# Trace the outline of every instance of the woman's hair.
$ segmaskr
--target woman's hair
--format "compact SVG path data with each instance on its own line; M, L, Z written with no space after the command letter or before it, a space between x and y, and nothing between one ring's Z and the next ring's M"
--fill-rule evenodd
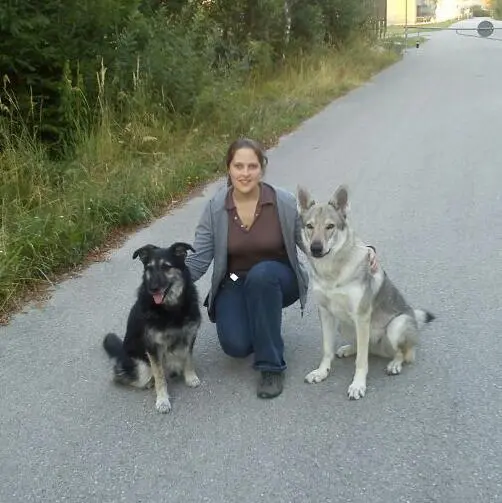
M257 157L263 173L264 172L268 163L268 159L265 153L265 150L261 144L257 141L252 139L246 138L239 138L233 142L229 147L225 158L227 170L228 170L233 159L237 151L243 148L248 148L254 151ZM231 182L230 175L227 178L227 185L230 186Z

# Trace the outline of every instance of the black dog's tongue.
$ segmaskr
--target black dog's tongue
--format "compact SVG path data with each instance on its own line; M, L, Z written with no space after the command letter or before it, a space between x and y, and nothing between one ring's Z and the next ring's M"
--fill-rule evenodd
M159 291L152 294L155 304L161 304L163 300L164 296L164 292L163 291Z

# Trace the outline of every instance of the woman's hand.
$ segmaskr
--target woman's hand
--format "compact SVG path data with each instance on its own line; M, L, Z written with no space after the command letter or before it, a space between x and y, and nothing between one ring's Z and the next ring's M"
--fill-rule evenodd
M376 273L379 267L375 249L372 247L368 246L368 256L370 264L370 269L372 273Z

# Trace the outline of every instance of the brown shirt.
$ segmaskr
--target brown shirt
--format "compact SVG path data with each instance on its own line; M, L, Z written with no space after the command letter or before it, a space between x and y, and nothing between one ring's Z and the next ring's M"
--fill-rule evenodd
M278 260L284 262L288 260L277 210L276 196L274 190L267 185L261 184L260 197L256 207L255 220L249 229L245 227L239 218L232 195L232 189L228 191L225 205L229 217L228 240L228 273L245 273L257 263L264 260Z

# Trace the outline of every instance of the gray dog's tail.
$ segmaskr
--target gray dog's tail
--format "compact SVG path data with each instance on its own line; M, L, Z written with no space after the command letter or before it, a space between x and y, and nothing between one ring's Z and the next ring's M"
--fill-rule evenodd
M422 309L415 309L414 312L417 321L419 325L422 325L427 324L431 322L436 319L436 316L432 313L426 310Z

